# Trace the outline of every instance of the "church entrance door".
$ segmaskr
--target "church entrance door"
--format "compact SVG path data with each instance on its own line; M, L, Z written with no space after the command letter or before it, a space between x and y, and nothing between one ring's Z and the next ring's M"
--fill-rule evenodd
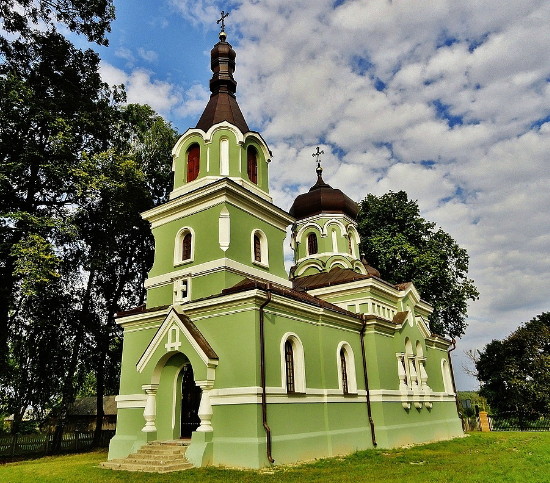
M196 430L200 424L200 420L198 413L202 390L195 384L193 372L191 364L186 364L182 370L182 386L181 417L181 438L190 438L192 432Z

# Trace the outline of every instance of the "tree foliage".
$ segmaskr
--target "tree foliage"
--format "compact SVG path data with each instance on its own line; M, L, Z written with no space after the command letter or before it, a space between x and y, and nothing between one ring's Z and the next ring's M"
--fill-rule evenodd
M25 37L35 31L37 25L40 21L51 29L58 23L62 23L71 31L85 35L89 41L105 45L108 44L104 34L110 30L110 22L115 19L114 8L112 0L1 0L0 5L0 18L4 32L11 34L18 34ZM7 45L6 39L0 36L0 45Z
M481 387L480 394L488 399L491 409L497 413L511 413L521 418L531 419L550 415L550 312L545 312L520 326L517 330L503 340L492 340L479 354L476 366Z
M417 202L409 199L404 191L390 192L380 197L370 194L360 203L360 211L358 217L358 228L361 238L361 249L370 264L379 270L383 279L394 284L406 282L413 282L424 300L430 303L434 308L429 320L432 330L437 333L458 337L465 332L468 300L476 300L479 294L472 280L467 277L469 259L466 250L460 247L450 235L432 223L421 217Z

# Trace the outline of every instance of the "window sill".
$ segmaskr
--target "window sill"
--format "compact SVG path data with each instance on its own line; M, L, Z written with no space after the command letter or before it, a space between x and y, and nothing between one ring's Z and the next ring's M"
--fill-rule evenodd
M188 259L180 261L174 263L174 267L176 267L189 264L193 262L193 258L189 258L191 259Z
M262 262L259 262L255 260L252 260L252 262L253 264L263 268L269 269L269 265Z
M287 390L287 396L296 397L305 397L306 395L306 393L304 392L288 392Z

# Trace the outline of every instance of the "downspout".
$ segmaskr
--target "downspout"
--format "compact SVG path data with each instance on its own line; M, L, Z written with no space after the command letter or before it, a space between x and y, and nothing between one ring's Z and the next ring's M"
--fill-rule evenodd
M364 338L366 327L365 315L361 314L362 323L362 327L360 332L360 336L363 368L365 389L366 391L367 409L369 422L371 430L371 436L373 447L376 447L377 445L375 433L374 422L372 417L372 413L368 380L367 368L366 357L365 351Z
M455 394L455 402L457 410L457 413L460 414L460 410L458 396L457 388L456 387L454 373L452 364L451 355L450 353L456 349L456 339L452 337L452 348L448 350L449 367L451 374L451 378L453 386L453 390Z
M266 450L268 461L271 463L275 463L271 453L272 450L271 445L271 430L267 421L267 407L266 386L265 363L265 349L264 326L264 309L271 300L271 287L269 282L266 289L267 298L262 304L259 309L260 325L260 365L261 377L262 395L261 399L262 411L262 421L266 434Z

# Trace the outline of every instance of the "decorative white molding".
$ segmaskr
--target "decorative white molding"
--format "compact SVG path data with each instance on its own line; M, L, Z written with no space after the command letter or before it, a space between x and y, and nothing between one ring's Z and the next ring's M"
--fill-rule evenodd
M182 277L174 280L173 285L173 304L180 304L191 300L191 277Z
M230 172L229 159L229 141L227 137L220 138L220 175L224 176L228 176Z
M176 279L187 276L197 277L208 274L224 270L229 270L244 276L250 275L254 277L273 282L286 287L292 287L292 282L285 278L277 276L259 269L244 264L228 258L222 258L205 263L196 265L147 279L144 284L146 289L171 283Z
M147 396L142 393L137 394L117 395L115 399L118 409L127 408L145 408Z
M136 365L137 371L141 373L150 361L154 353L167 333L175 326L179 329L207 367L216 367L219 361L210 359L200 346L184 324L181 321L174 309L171 309Z
M307 404L330 403L345 403L366 404L366 390L359 390L355 393L344 396L341 389L324 389L308 388L298 395L287 394L286 387L266 387L267 400L268 404ZM211 389L209 393L210 405L215 406L251 404L261 404L262 387L258 386L242 387ZM410 391L404 394L398 390L372 390L369 392L371 402L385 402L413 404L415 402L423 403L425 407L440 402L455 403L454 397L444 393L432 393L428 396L420 396Z
M156 395L158 388L158 384L150 384L148 385L143 385L142 388L146 393L146 401L143 415L145 420L145 425L142 430L142 432L156 432L157 430L155 423L156 417Z
M213 428L211 424L211 420L213 415L213 412L210 400L211 385L203 383L197 383L202 389L201 398L198 411L198 415L200 419L200 425L196 431L201 432L212 432Z
M229 248L230 244L230 216L229 212L225 206L224 206L220 212L219 219L219 244L221 249L225 252Z

